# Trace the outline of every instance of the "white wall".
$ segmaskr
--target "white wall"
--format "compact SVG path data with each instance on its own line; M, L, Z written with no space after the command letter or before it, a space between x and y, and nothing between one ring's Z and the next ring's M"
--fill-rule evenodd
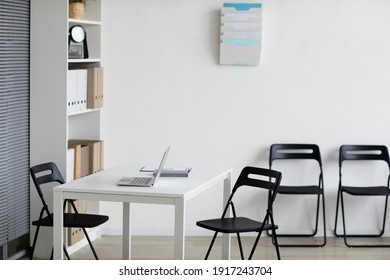
M263 0L263 46L260 66L252 67L222 66L218 64L219 48L219 11L224 1L210 0L156 0L142 1L112 0L103 2L103 64L105 68L105 106L103 114L103 130L106 152L106 167L129 161L139 163L156 164L167 144L173 146L166 165L175 166L219 166L233 169L236 176L244 165L267 166L268 148L273 142L298 142L317 143L321 149L324 163L327 216L327 226L330 231L333 227L338 175L337 165L338 147L342 144L361 143L390 145L386 125L389 118L390 68L390 1L382 0ZM137 205L132 213L133 217L134 234L171 234L173 230L172 207ZM206 234L194 225L196 220L221 214L214 201L221 194L216 190L196 199L188 205L187 234ZM101 209L111 216L105 233L121 234L121 205L105 203ZM281 203L278 209L292 211L285 203ZM370 219L370 226L377 226L377 219ZM256 207L250 201L250 209ZM291 221L287 226L294 228ZM281 217L279 221L288 222Z

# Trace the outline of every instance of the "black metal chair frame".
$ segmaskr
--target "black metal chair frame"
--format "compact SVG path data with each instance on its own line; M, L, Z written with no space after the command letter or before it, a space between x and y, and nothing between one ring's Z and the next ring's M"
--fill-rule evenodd
M273 170L254 167L245 167L241 172L235 184L223 211L223 213L220 219L215 219L199 221L196 224L201 227L215 232L208 249L205 258L207 260L217 237L218 233L236 233L240 252L241 259L244 260L244 255L240 233L249 232L257 232L257 236L248 258L250 260L253 256L263 231L271 230L278 260L281 260L276 233L277 225L275 225L271 209L277 193L277 189L280 183L281 177L281 173ZM239 188L244 187L254 187L266 190L271 194L271 199L269 199L265 216L262 222L257 221L244 217L237 217L236 210L234 205L233 198ZM267 180L251 177L250 175L267 177ZM230 208L231 209L233 217L226 217L226 216Z
M334 232L336 237L343 237L345 245L349 247L366 247L377 248L390 247L390 244L351 244L348 242L348 238L360 237L361 238L378 238L384 235L385 229L386 217L387 213L388 197L390 194L389 184L390 180L390 161L387 147L383 145L341 145L339 152L339 184L337 198ZM345 212L344 193L354 196L385 196L384 206L383 221L382 228L380 229L378 234L347 234L346 225ZM342 182L342 165L344 161L384 161L387 165L389 169L389 173L386 186L369 186L365 187L351 186L344 186ZM343 233L337 233L337 226L339 213L339 205L341 205L341 210Z
M38 220L32 222L33 225L37 226L30 255L30 259L32 260L35 249L39 232L41 226L48 227L53 227L53 214L51 214L48 206L45 200L41 186L48 183L55 183L64 184L65 182L56 165L52 161L34 166L30 168L30 173L35 186L41 200L43 206L40 212ZM79 213L75 205L73 200L69 199L65 200L63 205L64 215L64 227L78 227L82 229L96 260L99 259L94 247L86 230L87 227L94 227L104 223L109 219L108 216ZM70 257L65 245L63 245L63 250L68 260L70 260ZM65 213L68 202L74 213ZM53 250L52 248L50 259L53 259ZM83 221L89 221L84 223Z
M314 228L312 232L308 234L289 233L277 234L278 237L313 237L317 235L318 229L320 209L320 204L322 204L323 234L322 243L318 244L298 243L300 244L280 244L279 240L279 247L321 247L325 246L327 241L326 230L326 218L325 205L324 184L322 164L321 156L319 147L315 144L287 144L281 143L271 145L269 160L269 168L272 169L272 165L275 160L313 160L318 162L319 168L318 185L288 186L281 184L278 189L278 194L293 195L313 195L317 196L316 216L314 224Z

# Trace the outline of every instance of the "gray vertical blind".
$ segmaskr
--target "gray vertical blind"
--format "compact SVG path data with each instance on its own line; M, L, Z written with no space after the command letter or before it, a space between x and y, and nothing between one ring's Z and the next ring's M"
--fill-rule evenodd
M0 0L0 246L29 232L29 114L29 62L30 22L30 0Z

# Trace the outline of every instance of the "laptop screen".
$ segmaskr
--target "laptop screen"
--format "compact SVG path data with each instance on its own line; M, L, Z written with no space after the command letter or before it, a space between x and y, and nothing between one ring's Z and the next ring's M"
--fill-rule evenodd
M155 183L156 183L160 176L166 159L169 151L170 149L170 145L165 151L159 166L156 176Z

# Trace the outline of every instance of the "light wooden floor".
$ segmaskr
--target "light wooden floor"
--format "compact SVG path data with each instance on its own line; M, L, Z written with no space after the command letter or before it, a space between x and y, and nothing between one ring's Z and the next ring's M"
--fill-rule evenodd
M283 260L377 260L390 260L390 248L349 248L344 245L343 239L333 237L328 239L326 246L321 248L287 248L283 247L279 249ZM168 260L173 259L173 237L146 237L136 236L132 238L132 259L141 260ZM120 236L105 236L93 242L100 259L105 260L114 260L121 259L122 250L121 247L122 241ZM199 260L203 259L207 250L211 237L186 237L185 258L191 260ZM276 259L275 249L269 237L262 237L253 259L267 259L271 260ZM77 260L94 259L89 246L85 246L70 257ZM220 240L217 240L212 253L209 259L221 259L221 245ZM254 240L252 237L243 237L243 243L246 256L249 252ZM232 237L232 248L231 259L240 259L236 239ZM370 239L360 240L355 238L351 241L376 242L390 244L390 238ZM300 242L304 240L313 241L314 239L300 239L294 238L292 242L297 240ZM285 242L290 240L280 238L280 242Z

